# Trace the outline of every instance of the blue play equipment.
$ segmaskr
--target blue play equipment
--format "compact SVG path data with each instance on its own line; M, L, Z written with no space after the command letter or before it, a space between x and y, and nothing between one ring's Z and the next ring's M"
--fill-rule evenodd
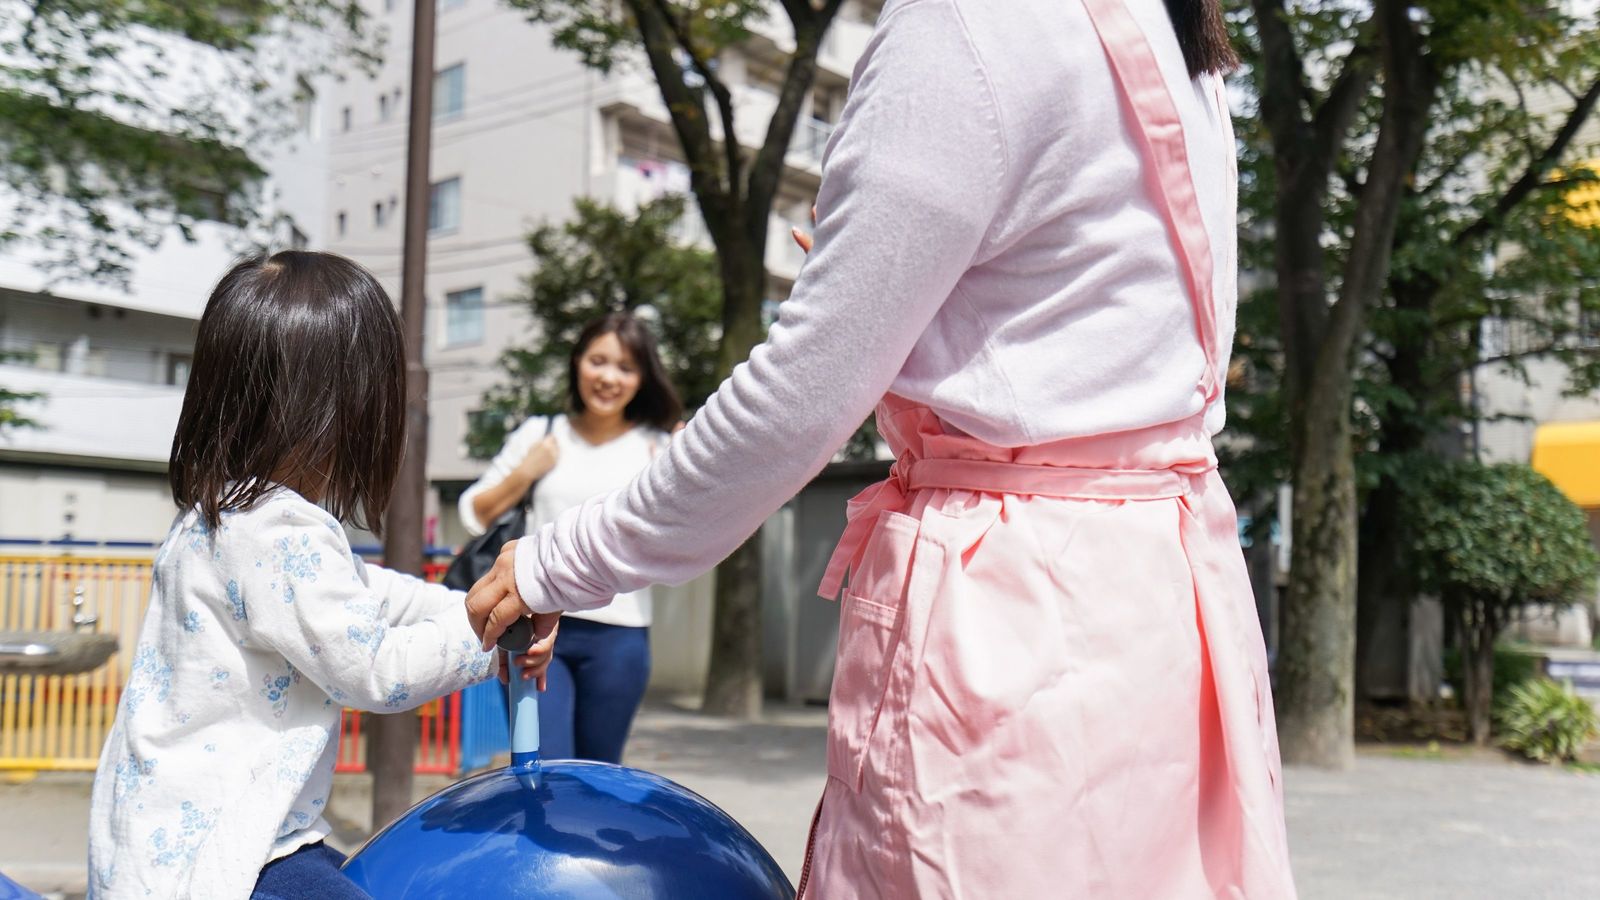
M0 873L0 900L42 900L39 894L33 892L17 884Z
M345 865L344 872L376 898L501 900L790 900L796 894L776 862L742 826L704 798L664 778L635 769L603 763L540 760L536 687L512 672L511 765L457 783L418 804L360 848ZM524 619L501 639L502 648L520 651L531 643L531 628Z

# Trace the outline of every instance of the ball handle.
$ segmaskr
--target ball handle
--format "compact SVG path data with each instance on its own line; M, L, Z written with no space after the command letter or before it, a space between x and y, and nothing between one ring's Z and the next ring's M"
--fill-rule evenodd
M533 626L531 618L521 617L510 625L497 641L497 645L506 653L504 663L509 674L511 767L529 788L536 786L539 773L540 759L540 742L537 680L523 678L521 668L513 661L533 643Z

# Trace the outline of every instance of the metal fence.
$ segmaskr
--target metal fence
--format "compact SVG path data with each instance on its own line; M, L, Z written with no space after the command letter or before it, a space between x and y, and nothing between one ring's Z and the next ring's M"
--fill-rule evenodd
M131 663L132 650L148 599L151 573L149 560L104 558L69 558L0 556L0 631L84 631L118 636L118 649L105 664L92 672L70 676L7 675L0 678L0 769L93 770L111 725Z
M0 675L0 770L93 771L112 724L128 673L150 592L151 563L150 559L20 556L0 556L0 631L52 631L108 634L117 637L118 649L105 664L91 672L72 676ZM457 694L423 705L420 714L417 772L453 774L460 766L461 700ZM342 715L338 772L364 771L365 746L359 713L346 709ZM443 566L428 566L428 577L441 577Z

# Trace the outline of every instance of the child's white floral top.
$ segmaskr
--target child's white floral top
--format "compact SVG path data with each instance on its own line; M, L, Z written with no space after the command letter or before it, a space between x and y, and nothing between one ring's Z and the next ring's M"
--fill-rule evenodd
M406 710L481 680L495 671L494 655L483 652L467 621L462 594L360 562L335 519L292 491L281 487L249 510L227 515L213 532L195 510L179 516L155 561L151 598L115 724L102 753L93 791L89 853L89 894L96 898L248 898L263 865L331 833L323 814L335 766L341 706L382 713Z

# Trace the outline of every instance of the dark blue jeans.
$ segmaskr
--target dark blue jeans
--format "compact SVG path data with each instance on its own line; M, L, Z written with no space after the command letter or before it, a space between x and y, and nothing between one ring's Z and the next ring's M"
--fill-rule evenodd
M619 626L566 617L560 623L554 658L548 671L546 691L539 695L541 757L548 759L580 759L620 763L630 726L644 695L650 671L648 628Z
M261 871L250 900L374 900L371 896L343 874L340 868L346 857L320 841L301 848L289 855L268 863Z

